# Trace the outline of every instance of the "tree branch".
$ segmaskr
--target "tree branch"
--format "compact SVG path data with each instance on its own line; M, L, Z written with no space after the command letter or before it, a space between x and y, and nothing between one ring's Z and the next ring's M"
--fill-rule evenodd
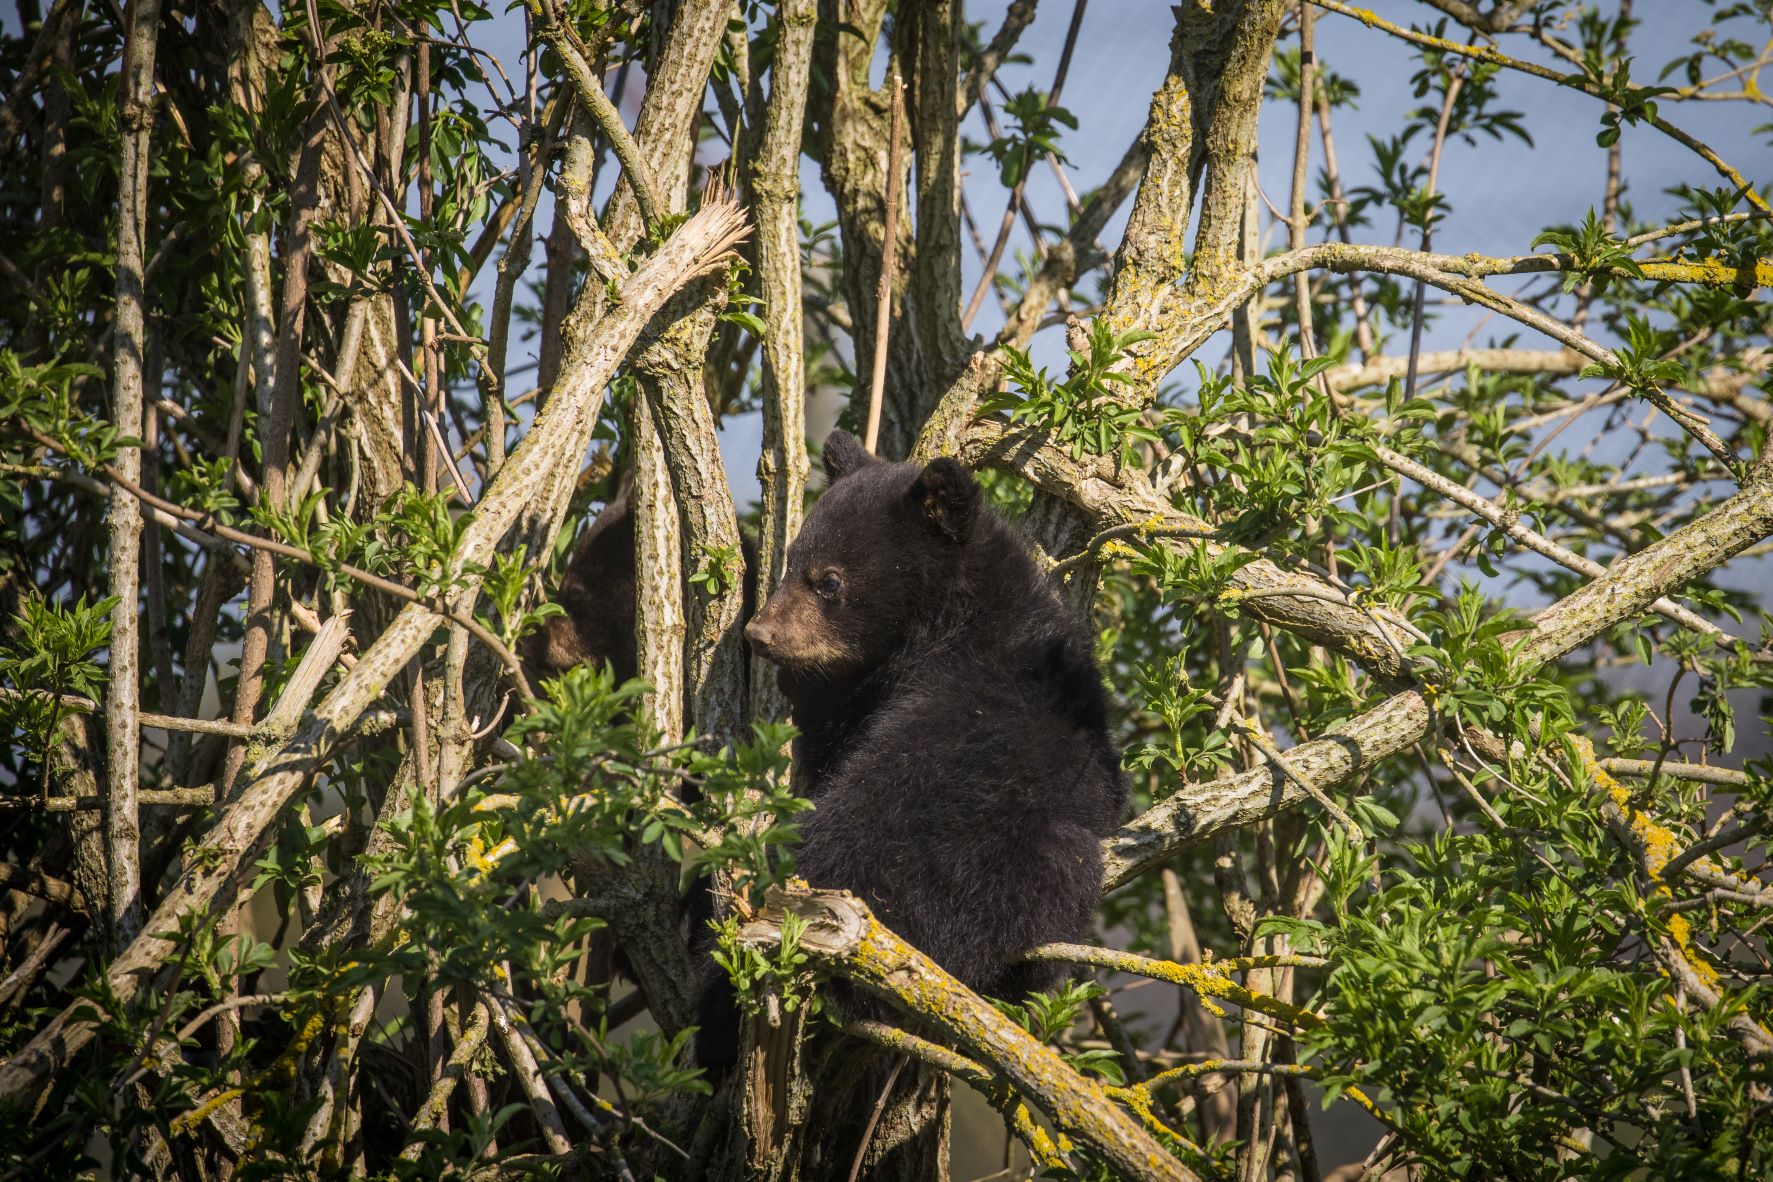
M1226 552L1228 544L1201 539L1215 533L1211 524L1175 509L1154 490L1120 482L1104 462L1076 462L1033 432L987 421L974 424L959 455L967 464L986 464L1019 474L1039 488L1082 509L1101 526L1149 527L1149 536L1170 536L1169 545L1187 548L1203 544L1212 555ZM1232 585L1247 602L1241 607L1253 617L1349 656L1382 682L1396 684L1410 675L1399 651L1412 642L1405 631L1390 637L1373 615L1350 602L1347 595L1314 575L1284 570L1264 558L1241 565L1231 577Z
M740 934L749 944L772 945L779 941L781 916L789 911L809 923L797 945L821 963L943 1030L978 1053L1049 1117L1061 1133L1091 1145L1127 1177L1191 1182L1198 1177L1161 1147L1136 1121L1114 1105L1101 1084L1072 1070L1057 1055L877 921L866 906L846 891L771 890L762 916L745 925Z
M623 169L623 174L647 230L657 229L664 210L650 169L633 137L629 133L620 113L604 91L601 80L593 73L584 46L565 19L565 14L553 0L526 0L540 35L559 56L579 97L604 134Z
M799 234L801 146L817 10L816 0L784 0L779 9L776 54L771 71L771 91L750 179L757 229L755 244L758 289L766 328L761 346L762 445L757 472L761 493L761 522L755 583L760 603L783 578L788 544L799 532L807 473L803 296ZM787 712L772 670L761 660L752 667L751 704L754 717L781 717Z
M108 802L105 822L110 883L105 914L112 948L121 949L139 933L143 915L138 804L140 768L139 567L142 518L138 501L120 488L112 488L109 528L109 591L117 600L111 611L109 690L106 699L106 751ZM123 133L119 183L115 327L113 335L113 425L125 438L138 437L143 430L145 301L143 245L147 230L155 62L161 10L160 0L130 0L124 52L120 120ZM131 479L140 479L143 459L139 443L119 446L115 466Z
M1702 517L1642 551L1614 563L1604 575L1542 611L1515 652L1525 671L1557 658L1649 608L1656 599L1676 591L1773 532L1773 488L1772 484L1747 488ZM1187 844L1277 814L1307 798L1302 789L1266 768L1185 786L1104 841L1105 889L1114 889L1159 863ZM1412 747L1431 728L1432 712L1424 691L1411 690L1396 694L1332 730L1326 737L1293 747L1288 753L1291 764L1323 791L1336 790L1388 758Z

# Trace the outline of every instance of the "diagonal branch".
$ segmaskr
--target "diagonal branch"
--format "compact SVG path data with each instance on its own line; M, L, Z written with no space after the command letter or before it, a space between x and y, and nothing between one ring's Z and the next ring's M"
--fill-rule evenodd
M779 942L781 918L790 911L808 923L796 946L824 965L928 1021L973 1050L1046 1114L1059 1132L1090 1145L1128 1178L1192 1182L1197 1177L1113 1102L1101 1084L1070 1069L1058 1055L881 924L861 901L846 892L801 889L771 890L763 917L743 926L741 939L764 946Z
M564 18L564 14L553 0L528 0L527 6L541 36L560 57L579 97L607 138L630 186L641 217L648 230L657 228L663 211L653 176L638 146L590 65L586 48Z
M1385 20L1369 10L1349 6L1334 0L1310 0L1317 6L1353 18L1370 27L1417 45L1530 74L1580 91L1603 101L1612 101L1590 79L1578 74L1565 74L1538 64L1514 58L1484 46L1464 44L1406 28ZM1750 182L1706 144L1658 116L1645 117L1645 122L1692 150L1712 166L1736 188L1743 191L1744 198L1762 212L1769 212L1769 207Z
M1539 613L1515 655L1526 671L1551 661L1649 609L1657 599L1673 593L1773 533L1773 485L1750 486L1695 521L1640 552L1615 562L1602 576ZM1266 768L1183 787L1159 805L1137 817L1104 843L1105 890L1127 883L1186 845L1276 814L1306 799L1305 791ZM1322 738L1293 747L1287 754L1293 767L1325 792L1344 786L1388 758L1409 749L1432 728L1432 711L1424 690L1413 689L1391 696Z
M1008 430L996 422L979 422L972 429L958 457L969 464L986 464L1019 474L1040 489L1081 509L1103 527L1128 526L1144 537L1166 537L1166 544L1181 547L1204 546L1215 556L1233 547L1210 539L1215 531L1209 523L1173 508L1157 491L1121 481L1105 463L1088 459L1080 463L1028 430ZM1410 676L1399 650L1413 641L1400 630L1396 636L1324 579L1307 573L1284 570L1265 558L1241 564L1231 578L1243 610L1256 619L1349 656L1381 682L1397 684Z

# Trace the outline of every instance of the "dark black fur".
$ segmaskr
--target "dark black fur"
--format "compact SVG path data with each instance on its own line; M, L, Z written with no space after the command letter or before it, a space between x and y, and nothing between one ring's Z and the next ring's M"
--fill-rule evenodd
M554 677L583 662L607 663L618 685L637 676L635 531L626 490L609 503L579 538L552 599L564 613L547 617L538 631L526 639L523 654L526 676L534 686L543 678Z
M779 665L801 737L799 752L815 809L802 819L797 868L813 886L854 890L894 929L973 989L1005 997L1052 985L1060 975L1052 966L1015 963L1018 955L1041 943L1085 937L1101 887L1100 840L1117 824L1127 789L1109 733L1106 699L1088 631L1061 601L1012 529L988 507L970 473L950 459L923 467L875 462L846 434L836 433L824 452L833 483L814 508L789 553L785 582L747 630L755 648ZM733 1039L709 1029L704 1060L718 1060Z
M630 492L626 489L608 503L578 539L552 600L564 613L547 617L538 630L526 639L522 654L526 676L533 685L587 661L608 665L618 685L638 675L636 620L636 544ZM741 625L755 610L758 556L755 540L741 527L740 548L745 568L740 615Z
M527 639L522 652L526 675L532 686L584 662L606 664L618 685L637 676L635 529L630 490L624 488L580 535L553 599L564 613L547 617L539 630ZM700 876L678 903L685 941L701 951L709 944L708 925L715 913L710 881ZM755 607L758 563L755 541L741 529L740 544L745 567L740 622L750 619ZM612 951L612 968L623 977L634 977L625 953L618 947ZM688 803L701 798L696 783L686 782L679 789Z

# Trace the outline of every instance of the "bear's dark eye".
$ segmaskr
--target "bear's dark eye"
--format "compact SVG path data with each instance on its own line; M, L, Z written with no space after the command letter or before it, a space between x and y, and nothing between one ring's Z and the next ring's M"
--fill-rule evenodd
M814 584L814 590L821 598L827 601L835 601L841 593L842 587L841 579L834 573L828 572L820 577Z

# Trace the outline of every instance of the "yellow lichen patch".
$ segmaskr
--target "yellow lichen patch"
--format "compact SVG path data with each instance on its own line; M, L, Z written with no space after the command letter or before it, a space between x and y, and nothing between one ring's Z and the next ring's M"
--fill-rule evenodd
M1682 282L1694 282L1710 286L1734 286L1743 285L1762 288L1773 287L1773 261L1757 259L1752 266L1714 258L1695 260L1648 261L1639 264L1645 278L1650 279Z
M1107 1089L1110 1096L1124 1104L1138 1117L1148 1130L1197 1151L1198 1147L1190 1140L1164 1124L1154 1113L1150 1092L1139 1087L1111 1087Z
M1704 958L1703 950L1694 945L1690 923L1683 914L1675 913L1670 916L1666 923L1668 935L1695 976L1708 988L1716 990L1721 982L1718 974Z
M191 1132L212 1113L243 1094L243 1088L235 1087L224 1089L194 1108L175 1117L170 1123L170 1129L176 1136Z
M1365 1110L1376 1119L1390 1127L1395 1127L1390 1115L1380 1108L1363 1090L1356 1086L1350 1085L1344 1089L1343 1094Z
M1673 834L1633 806L1629 790L1602 767L1591 741L1584 736L1576 735L1571 737L1580 764L1592 783L1604 793L1622 813L1633 836L1641 846L1646 869L1653 880L1659 880L1662 869L1674 855L1678 842ZM1658 889L1666 895L1666 885Z
M1673 900L1671 885L1661 877L1664 869L1679 851L1679 841L1674 833L1633 806L1629 790L1602 767L1592 742L1582 735L1571 737L1581 766L1594 785L1601 790L1618 810L1639 850L1646 872L1652 883L1652 895L1659 902ZM1683 965L1705 987L1715 991L1720 983L1719 976L1709 963L1707 951L1694 941L1691 923L1679 912L1670 914L1662 925Z
M1184 986L1196 994L1204 1007L1216 1016L1227 1017L1226 1012L1215 1003L1224 1000L1307 1029L1322 1026L1325 1020L1314 1012L1251 989L1231 979L1229 971L1246 967L1271 967L1275 965L1302 963L1295 958L1281 957L1261 958L1270 964L1255 965L1255 958L1224 963L1183 964L1107 949L1067 946L1064 959L1130 973Z
M1116 557L1132 560L1141 557L1136 549L1124 542L1117 539L1111 539L1102 545L1099 552L1101 557L1105 559Z
M1056 1144L1053 1136L1034 1120L1026 1105L1018 1101L1014 1103L1010 1115L1013 1128L1028 1148L1032 1159L1045 1171L1065 1166L1065 1157L1073 1151L1074 1143L1062 1133L1058 1135Z
M471 868L483 876L491 872L496 864L487 855L487 847L481 835L477 831L469 841L464 857Z

